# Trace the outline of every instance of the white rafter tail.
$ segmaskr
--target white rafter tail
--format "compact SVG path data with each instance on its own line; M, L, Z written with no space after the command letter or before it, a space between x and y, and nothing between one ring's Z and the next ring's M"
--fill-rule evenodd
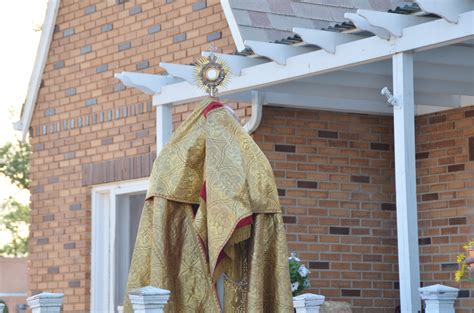
M403 33L404 28L432 21L436 18L423 17L392 13L388 13L376 11L359 9L356 13L366 19L369 24L375 27L379 27L384 29L394 36L401 37Z
M437 0L416 0L416 2L424 12L435 14L442 17L449 22L454 23L458 23L459 15L465 12L474 10L474 1L470 0L453 0L449 1Z
M169 63L160 63L160 67L165 68L169 75L170 75L176 78L179 78L184 80L192 84L194 84L194 73L195 67L190 65L186 65Z
M333 55L321 50L292 57L287 61L292 65L283 67L275 62L269 62L244 69L243 74L232 79L226 88L221 91L221 96L242 93L281 83L340 70L360 71L367 74L367 68L373 73L382 75L391 74L391 67L380 61L390 58L396 53L408 51L418 52L463 42L474 39L474 31L471 24L474 19L474 11L461 14L457 24L450 24L442 19L405 28L403 37L394 37L391 41L381 40L374 36L337 46L338 53ZM422 78L433 79L432 74L443 80L471 82L473 77L469 68L417 62L415 74ZM199 100L207 95L201 90L186 82L163 86L162 94L156 97L155 105L167 103L179 104ZM271 99L265 92L265 101L272 104Z
M287 59L294 56L312 52L316 50L314 48L298 46L293 46L282 44L270 43L257 41L245 40L245 45L250 48L258 55L266 57L272 60L281 65L286 65Z
M305 43L317 46L330 53L334 54L336 51L336 46L346 43L361 39L366 38L365 36L356 35L330 31L326 31L313 29L301 28L295 27L292 31L296 34L300 36Z
M262 58L252 58L244 56L215 53L214 53L217 57L223 60L228 64L231 69L232 75L236 76L240 76L242 69L256 65L268 62L268 61ZM200 54L205 57L209 56L212 53L209 51L204 51Z
M371 25L364 17L355 13L345 13L344 16L345 18L350 20L356 27L362 30L370 32L382 39L389 40L390 38L390 32L383 28Z
M168 75L160 75L150 74L131 72L124 72L120 73L116 73L115 78L119 79L125 86L138 89L146 94L152 95L161 93L161 88L166 85L180 82L183 80L172 77Z

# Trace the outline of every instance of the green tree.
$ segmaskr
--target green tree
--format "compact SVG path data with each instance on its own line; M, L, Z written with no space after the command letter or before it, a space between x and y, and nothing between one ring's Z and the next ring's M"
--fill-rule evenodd
M28 250L28 238L23 236L20 231L21 228L29 223L29 207L22 204L11 197L1 204L0 228L4 231L8 231L11 235L12 239L8 244L0 248L0 255L7 256L23 256L27 254ZM19 140L16 144L8 143L0 148L0 173L9 179L11 183L22 189L28 189L29 185L29 155L30 149L28 143Z
M23 141L17 141L16 145L12 143L7 143L2 147L0 147L0 173L7 177L11 182L17 186L22 189L28 189L29 185L29 159L30 149L29 144Z

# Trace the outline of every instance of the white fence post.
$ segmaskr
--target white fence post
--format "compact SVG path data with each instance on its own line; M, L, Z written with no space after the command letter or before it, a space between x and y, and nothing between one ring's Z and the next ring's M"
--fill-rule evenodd
M129 292L129 298L133 307L134 313L164 313L164 308L168 301L170 296L170 291L150 286L147 286L142 288L133 290Z
M319 313L320 311L320 306L324 303L325 299L325 297L321 295L307 293L294 297L293 300L293 305L296 310L296 313Z
M421 299L425 301L425 313L455 313L454 303L458 295L459 289L439 284L435 284L427 287L419 288Z
M27 302L33 313L61 313L61 307L63 302L64 294L58 293L41 293L28 298L27 297Z

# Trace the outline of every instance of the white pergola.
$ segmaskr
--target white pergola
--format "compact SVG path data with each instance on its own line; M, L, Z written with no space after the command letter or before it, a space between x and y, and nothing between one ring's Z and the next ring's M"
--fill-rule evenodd
M285 107L373 114L393 115L394 125L398 249L401 312L417 312L421 310L418 289L420 285L416 190L415 143L414 121L415 115L445 110L474 104L474 6L474 0L417 0L422 12L411 15L362 10L344 15L357 27L351 31L339 32L300 28L292 30L302 38L301 44L290 45L245 40L244 45L255 53L250 56L219 54L231 67L232 78L226 89L221 91L221 98L252 102L252 117L245 126L250 133L260 122L262 105L268 104ZM168 74L159 75L125 72L116 75L126 86L137 88L145 93L153 96L153 105L157 107L157 150L161 149L168 139L172 131L172 106L202 99L207 95L193 84L194 66L162 63Z

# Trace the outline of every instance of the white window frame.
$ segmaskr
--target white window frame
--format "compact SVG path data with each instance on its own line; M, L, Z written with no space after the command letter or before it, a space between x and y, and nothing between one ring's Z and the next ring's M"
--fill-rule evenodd
M115 250L116 208L116 196L146 191L148 190L149 182L148 178L146 179L133 180L93 186L91 194L92 199L92 228L91 273L91 312L101 313L106 312L116 312L116 308L114 302L114 297L116 289L115 284Z

